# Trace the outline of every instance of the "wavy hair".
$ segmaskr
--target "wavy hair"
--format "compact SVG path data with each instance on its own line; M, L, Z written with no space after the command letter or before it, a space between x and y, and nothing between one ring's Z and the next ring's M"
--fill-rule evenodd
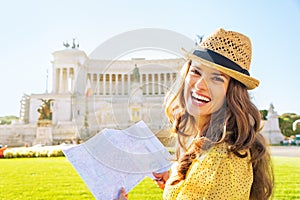
M272 194L274 180L272 163L265 139L259 132L261 129L261 119L260 112L252 102L246 87L238 81L232 78L230 79L224 104L219 110L207 117L203 127L199 136L197 129L194 117L188 114L184 99L184 81L192 61L186 62L181 71L181 79L175 84L167 95L165 101L165 113L173 127L172 131L176 134L179 146L176 151L176 156L179 163L178 168L178 179L171 184L175 184L184 179L189 168L194 159L198 157L202 151L208 149L217 143L224 142L228 143L228 151L233 153L240 158L245 158L248 154L240 154L240 150L246 150L250 149L251 159L253 170L253 182L250 194L250 199L268 199ZM187 138L196 136L200 137L187 149ZM186 152L182 155L179 154L182 148ZM175 90L177 92L171 92Z

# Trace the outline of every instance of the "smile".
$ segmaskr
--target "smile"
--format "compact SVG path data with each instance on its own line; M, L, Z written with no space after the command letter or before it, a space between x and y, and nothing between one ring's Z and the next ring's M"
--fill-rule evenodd
M208 103L212 100L210 98L200 95L195 92L192 92L191 95L193 100L197 102L198 103L202 103L200 104L207 103Z

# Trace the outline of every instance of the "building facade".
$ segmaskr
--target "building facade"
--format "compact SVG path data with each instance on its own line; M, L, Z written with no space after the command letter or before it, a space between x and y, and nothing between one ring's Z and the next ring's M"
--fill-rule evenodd
M128 60L100 60L90 59L85 52L75 48L66 48L66 49L54 52L52 64L52 91L48 93L25 95L21 98L20 122L10 125L16 127L18 138L12 135L11 131L1 131L7 138L3 137L1 143L15 146L19 146L25 144L32 145L37 143L56 144L69 140L80 139L85 140L105 128L123 129L131 125L140 120L143 120L162 142L168 143L168 123L165 117L164 112L163 103L165 95L179 75L179 71L184 63L182 58L168 59L147 60L143 58L135 58ZM43 102L49 102L49 106L51 117L43 120L42 115ZM26 131L28 128L23 127L30 127L30 131Z

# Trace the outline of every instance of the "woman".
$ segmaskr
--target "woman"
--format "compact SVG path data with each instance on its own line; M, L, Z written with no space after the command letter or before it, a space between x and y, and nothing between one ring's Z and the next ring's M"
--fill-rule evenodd
M272 196L273 176L270 158L264 138L260 133L260 113L250 99L247 89L253 89L259 85L259 81L249 75L249 71L251 59L251 44L249 39L244 35L236 32L219 29L201 42L198 47L191 52L185 52L187 60L181 72L183 79L179 82L177 90L172 89L166 99L166 114L173 127L179 145L176 153L177 161L171 169L171 173L167 172L159 174L154 173L158 186L164 190L163 199L167 200L212 199L256 199L268 199Z

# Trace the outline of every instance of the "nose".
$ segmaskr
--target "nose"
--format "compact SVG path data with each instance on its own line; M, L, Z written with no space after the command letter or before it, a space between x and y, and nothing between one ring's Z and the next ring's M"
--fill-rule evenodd
M204 77L202 77L198 79L195 84L195 88L198 90L206 90L207 88L207 83Z

